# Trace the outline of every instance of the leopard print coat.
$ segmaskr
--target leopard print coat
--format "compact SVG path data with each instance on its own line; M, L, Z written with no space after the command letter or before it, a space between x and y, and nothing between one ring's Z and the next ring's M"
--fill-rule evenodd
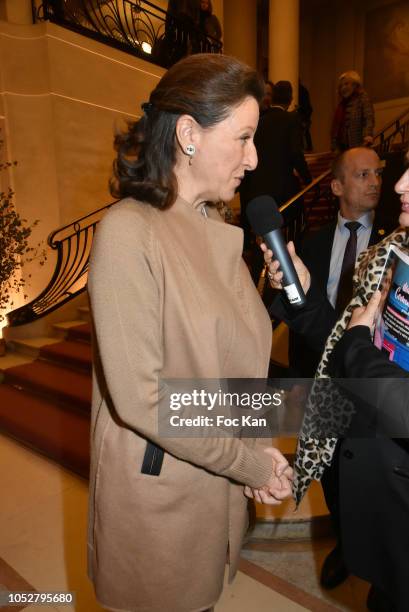
M394 244L405 250L409 250L409 228L399 228L377 244L362 252L358 259L353 280L353 297L336 324L327 340L324 350L307 403L303 423L299 436L294 467L293 495L298 506L312 480L320 480L325 469L331 462L338 437L344 437L350 424L354 411L353 404L340 394L335 385L331 385L328 369L329 357L336 344L342 336L349 322L353 309L358 306L366 305L376 288L385 264L389 247Z

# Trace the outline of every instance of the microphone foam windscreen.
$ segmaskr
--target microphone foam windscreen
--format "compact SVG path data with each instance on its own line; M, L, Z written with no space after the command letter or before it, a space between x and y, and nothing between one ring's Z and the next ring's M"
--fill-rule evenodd
M271 231L281 228L283 224L283 218L279 211L275 201L271 196L263 195L255 198L250 201L246 209L246 215L253 230L259 237L269 233Z

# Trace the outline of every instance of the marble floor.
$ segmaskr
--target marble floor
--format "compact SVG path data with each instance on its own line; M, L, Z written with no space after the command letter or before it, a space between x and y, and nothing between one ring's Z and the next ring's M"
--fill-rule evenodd
M87 482L9 438L0 435L0 592L5 590L72 591L77 595L75 605L26 606L24 610L53 610L87 612L97 612L103 609L96 601L86 574L86 548ZM365 611L366 584L351 579L330 594L323 594L318 585L317 576L321 561L333 543L326 541L318 544L302 543L269 542L247 545L244 549L239 573L233 585L226 585L221 599L216 608L216 612L301 612L305 610L328 612L339 610L358 612ZM24 608L20 607L4 607L0 606L0 611L11 612Z

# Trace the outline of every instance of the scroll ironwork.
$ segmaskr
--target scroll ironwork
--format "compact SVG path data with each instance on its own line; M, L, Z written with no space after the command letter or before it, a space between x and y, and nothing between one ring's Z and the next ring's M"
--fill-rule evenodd
M140 57L145 60L167 68L186 55L193 53L220 53L222 48L221 42L203 33L199 28L146 0L43 0L40 5L37 0L33 0L33 16L35 21L47 20Z

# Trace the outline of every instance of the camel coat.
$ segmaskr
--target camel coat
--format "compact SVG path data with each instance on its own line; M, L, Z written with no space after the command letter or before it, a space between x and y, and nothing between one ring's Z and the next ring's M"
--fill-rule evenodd
M193 612L213 606L221 594L227 549L230 557L230 578L236 573L242 538L247 526L246 499L243 494L243 483L255 487L266 484L272 472L271 459L255 441L235 438L159 438L157 427L158 379L163 378L217 378L266 377L271 344L271 323L242 259L242 231L221 221L218 211L208 206L208 219L190 204L179 198L167 212L128 198L113 206L100 223L93 244L88 286L96 336L92 411L89 534L89 572L99 600L104 607L115 610L150 612ZM166 450L160 476L140 474L147 438Z

